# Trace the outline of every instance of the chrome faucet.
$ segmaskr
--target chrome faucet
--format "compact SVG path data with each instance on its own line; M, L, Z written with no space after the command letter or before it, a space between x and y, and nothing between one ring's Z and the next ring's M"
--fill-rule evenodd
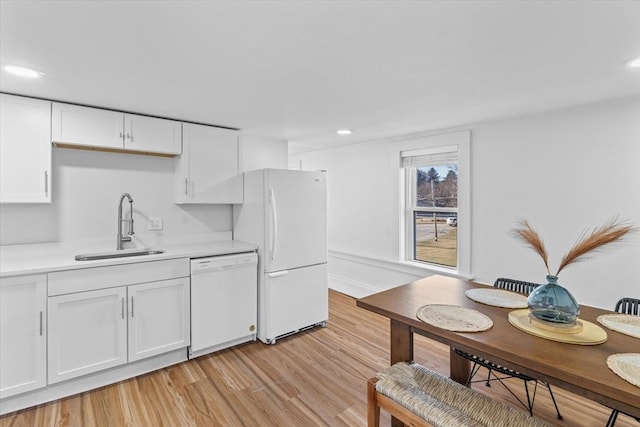
M131 241L131 237L134 233L134 229L133 210L133 199L129 193L123 193L120 198L118 206L118 223L117 246L117 250L123 249L123 242L127 242ZM122 208L122 203L125 198L127 198L129 202L130 206L130 219L123 219ZM122 222L127 222L129 226L128 236L123 236L122 227Z

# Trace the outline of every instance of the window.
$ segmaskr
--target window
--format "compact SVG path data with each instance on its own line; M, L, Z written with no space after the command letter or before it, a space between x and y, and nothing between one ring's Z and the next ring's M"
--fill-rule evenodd
M401 151L401 164L404 192L403 208L404 257L406 261L429 267L441 268L468 275L469 269L469 214L468 205L469 193L468 176L469 132L462 132L443 136L426 138L408 145L415 149ZM451 142L459 143L444 145Z

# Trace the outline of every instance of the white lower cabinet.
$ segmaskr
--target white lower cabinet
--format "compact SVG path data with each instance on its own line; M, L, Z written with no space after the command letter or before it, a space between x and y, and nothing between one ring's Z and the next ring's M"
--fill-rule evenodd
M50 297L48 303L49 324L48 343L48 381L51 384L127 363L127 330L126 307L127 287L119 287Z
M32 275L0 279L0 399L40 388L46 386L46 275Z
M180 278L49 297L49 358L49 384L77 377L189 346L189 277Z
M128 346L128 358L130 362L149 357L173 350L187 347L190 343L190 314L189 307L190 299L189 295L190 287L190 278L182 278L128 286L129 311Z

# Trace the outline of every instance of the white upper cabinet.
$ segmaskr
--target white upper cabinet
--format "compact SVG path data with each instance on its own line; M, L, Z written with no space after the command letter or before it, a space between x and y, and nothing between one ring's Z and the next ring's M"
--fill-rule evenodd
M51 172L51 102L47 101L3 94L0 94L0 203L51 203Z
M52 142L86 146L119 149L123 148L124 135L123 128L123 114L118 112L58 103L53 103L52 120Z
M182 123L175 121L144 116L124 114L124 127L125 131L124 148L130 150L159 153L174 154L179 155L182 151Z
M243 203L243 184L240 165L240 135L239 131L195 124L183 123L183 152L181 157L176 159L175 180L175 197L176 203L217 203L230 204Z
M80 146L174 155L179 155L181 151L181 122L170 120L94 108L58 103L53 103L51 131L51 138L53 142Z

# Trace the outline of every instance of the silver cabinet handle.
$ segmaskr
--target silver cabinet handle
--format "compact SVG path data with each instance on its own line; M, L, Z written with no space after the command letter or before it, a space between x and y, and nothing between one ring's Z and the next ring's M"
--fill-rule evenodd
M120 131L119 136L121 139L125 137L124 136L123 132L121 132Z
M121 319L124 319L125 307L125 299L123 296L121 299Z
M132 141L130 142L133 142L133 138L132 134L128 133L126 133L126 138L130 140Z
M44 185L45 197L48 197L49 193L48 188L48 172L46 169L44 172Z
M39 335L42 336L43 334L43 311L40 311L39 314Z
M133 319L134 315L134 299L135 298L131 297L131 316Z
M186 178L184 179L185 187L185 193L183 194L188 195L188 178Z

